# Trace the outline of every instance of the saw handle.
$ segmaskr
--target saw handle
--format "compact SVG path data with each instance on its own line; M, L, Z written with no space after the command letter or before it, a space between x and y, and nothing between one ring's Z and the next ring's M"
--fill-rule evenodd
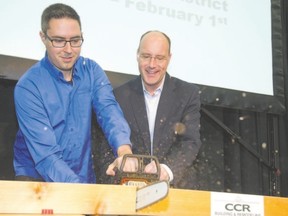
M146 166L147 165L153 161L155 162L156 168L156 175L157 173L160 177L160 165L158 160L157 157L148 155L129 154L128 154L125 154L123 157L122 162L120 166L119 170L121 173L125 171L123 170L127 159L130 158L138 159L137 160L138 165L137 167L137 171L136 169L135 173L144 173L144 170Z

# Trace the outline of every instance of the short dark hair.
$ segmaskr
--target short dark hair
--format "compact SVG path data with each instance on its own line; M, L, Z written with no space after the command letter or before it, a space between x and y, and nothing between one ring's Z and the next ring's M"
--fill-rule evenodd
M171 41L169 37L164 33L160 31L156 30L151 30L146 32L140 37L139 45L137 51L138 53L139 51L140 45L142 40L144 36L152 32L156 32L160 33L167 39L169 47L169 50L168 50L170 54L171 48Z
M75 20L78 21L81 30L81 24L80 17L76 11L70 6L61 3L57 3L49 6L43 11L41 18L41 28L43 33L46 34L48 29L49 29L49 23L52 18L58 19L63 18L70 18Z

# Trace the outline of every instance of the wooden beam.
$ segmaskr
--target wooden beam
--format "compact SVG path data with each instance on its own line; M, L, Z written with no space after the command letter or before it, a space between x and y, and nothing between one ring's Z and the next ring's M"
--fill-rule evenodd
M25 182L13 181L0 181L0 216L10 216L29 215L33 216L47 214L53 214L53 216L84 215L157 215L173 216L177 215L186 216L194 215L201 216L207 216L211 215L211 192L207 191L184 190L178 189L169 189L169 193L167 197L156 203L138 211L135 210L136 204L136 187L117 185L78 184L58 183ZM264 216L287 216L288 210L288 198L281 197L259 196L254 197L263 197L264 203ZM218 192L212 192L224 197L230 193Z
M0 181L0 213L15 214L77 214L117 214L120 212L127 215L135 214L136 198L136 188L132 187L126 187L118 185L112 185L82 184L54 183L9 181Z

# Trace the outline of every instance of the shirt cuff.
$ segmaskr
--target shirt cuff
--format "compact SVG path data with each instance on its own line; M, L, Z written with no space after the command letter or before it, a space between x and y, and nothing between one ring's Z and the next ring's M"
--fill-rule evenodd
M168 174L169 178L169 182L173 181L174 178L172 170L165 164L160 164L160 166L164 168Z

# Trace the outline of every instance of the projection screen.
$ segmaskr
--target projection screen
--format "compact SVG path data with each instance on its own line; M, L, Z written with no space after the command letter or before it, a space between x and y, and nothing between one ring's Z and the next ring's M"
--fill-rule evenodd
M37 60L43 57L45 49L39 37L41 12L51 3L62 2L73 6L78 12L82 20L82 28L85 41L82 50L82 55L94 59L102 66L104 70L128 74L139 74L136 62L136 51L140 36L148 30L159 30L164 32L172 39L172 59L168 71L173 76L198 84L273 96L272 62L271 23L271 0L138 0L99 0L95 1L79 0L56 1L52 0L41 1L37 0L10 0L1 2L0 15L0 23L2 30L0 44L0 54L20 57Z

